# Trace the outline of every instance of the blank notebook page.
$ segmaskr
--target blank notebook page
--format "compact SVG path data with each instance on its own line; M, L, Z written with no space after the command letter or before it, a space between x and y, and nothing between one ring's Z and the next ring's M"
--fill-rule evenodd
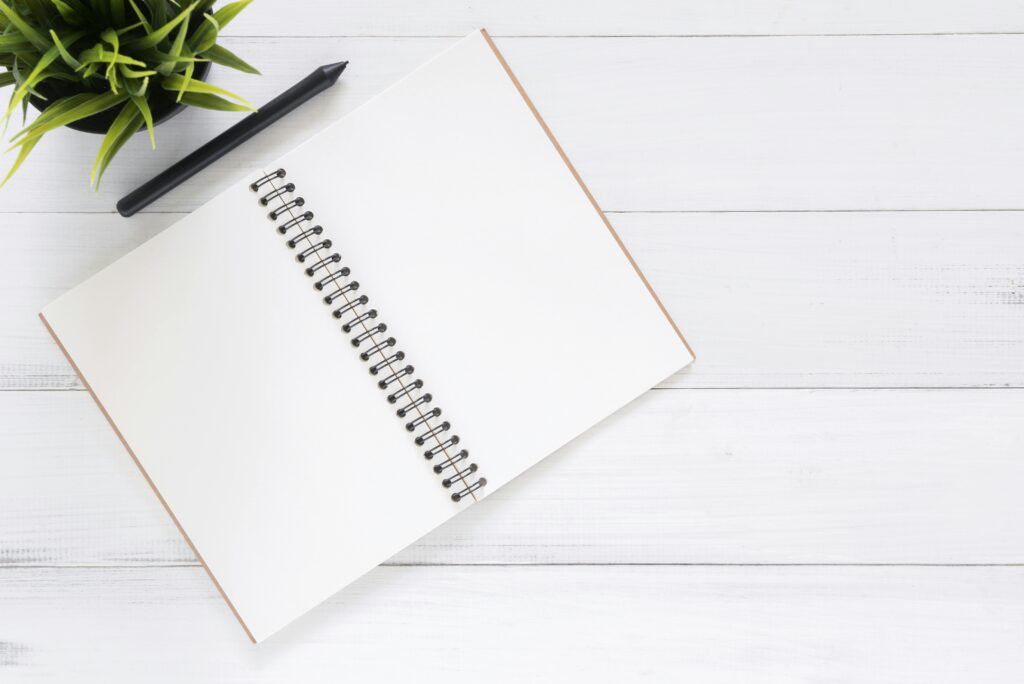
M693 359L689 352L535 116L484 35L476 32L269 168L283 167L331 234L343 256L414 363L480 467L492 491Z
M43 310L47 321L254 640L264 638L467 506L452 501L382 392L247 185L281 167L347 265L431 394L488 483L473 499L487 495L692 360L691 353L539 120L484 33L474 33L291 153L262 169Z

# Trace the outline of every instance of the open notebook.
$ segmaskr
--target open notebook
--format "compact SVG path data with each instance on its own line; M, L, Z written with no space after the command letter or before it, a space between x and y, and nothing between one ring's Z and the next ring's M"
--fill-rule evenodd
M249 635L260 641L384 560L510 480L693 359L690 350L485 32L472 34L292 152L259 170L45 308L42 317Z

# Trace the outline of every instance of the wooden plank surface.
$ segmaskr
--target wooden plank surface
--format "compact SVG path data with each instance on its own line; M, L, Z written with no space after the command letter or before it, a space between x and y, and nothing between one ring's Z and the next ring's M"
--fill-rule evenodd
M969 3L952 0L905 0L895 3L882 0L638 0L626 3L616 0L592 0L584 4L539 0L447 0L424 3L413 0L361 0L343 3L320 0L260 0L245 11L229 29L233 34L251 36L460 36L482 26L497 36L679 35L684 36L809 34L1018 32L1024 30L1024 7L1012 0L991 0Z
M43 143L0 199L0 391L0 418L0 681L150 682L428 681L486 677L488 681L913 682L1010 682L1024 675L1024 548L1018 492L1022 471L1024 376L1024 206L1018 180L1024 147L1021 133L1024 5L1013 1L705 0L565 3L259 0L232 27L228 45L265 70L262 79L215 70L213 79L262 103L318 64L345 57L353 62L339 86L130 222L109 214L118 196L235 121L233 116L191 110L160 128L157 152L133 139L96 194L85 187L98 138L62 131ZM78 385L34 319L38 308L211 197L255 164L276 157L477 26L487 26L696 349L699 362L470 511L403 552L275 639L252 648L86 395Z
M898 391L727 390L705 391L666 390L649 393L535 468L397 556L392 564L670 563L1024 563L1024 531L1018 523L1021 503L1015 483L1024 480L1024 390ZM194 564L193 557L89 397L83 392L0 392L0 453L5 454L4 478L0 478L0 566Z
M886 213L837 213L615 214L610 218L698 353L698 363L662 384L666 387L1024 387L1024 212L890 212ZM0 251L0 387L10 389L79 388L79 383L35 316L42 306L177 219L178 215L150 214L127 221L112 215L33 214L9 216L0 228L5 250Z
M831 682L997 684L1016 681L1024 665L1024 618L1019 608L1024 596L1024 568L775 568L583 567L383 568L367 576L299 622L258 647L249 645L200 568L0 570L0 680L17 681L181 683L186 682L446 682L481 679L491 682L674 682L745 683Z
M613 211L738 210L1023 209L1017 176L1024 157L1024 137L1019 133L1024 107L1018 84L1024 80L1024 35L743 38L500 38L496 41L604 209ZM317 65L345 57L352 62L340 85L152 206L157 211L190 211L262 161L272 160L452 43L453 39L250 38L229 40L227 45L265 69L263 78L215 69L211 79L262 103ZM107 173L101 193L89 192L85 184L99 138L63 130L46 137L4 193L5 212L110 211L118 197L236 119L223 113L190 110L159 128L156 153L143 135L131 140Z

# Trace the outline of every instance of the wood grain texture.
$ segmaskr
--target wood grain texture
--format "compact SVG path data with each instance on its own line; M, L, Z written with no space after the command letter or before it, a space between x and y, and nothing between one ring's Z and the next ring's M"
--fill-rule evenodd
M1024 35L983 36L905 36L677 39L673 38L496 38L498 45L603 208L610 211L741 210L1024 209L1017 177L1024 155L1024 100L1017 85L1024 79ZM191 211L259 163L274 159L452 43L453 39L254 38L229 40L228 46L257 63L268 75L262 78L216 69L211 79L262 103L317 65L345 57L352 62L339 85L153 205L157 211ZM158 128L158 151L152 152L144 135L131 140L107 173L101 193L87 192L86 178L99 138L64 130L47 137L3 194L5 212L110 211L119 196L232 123L236 118L223 113L191 110Z
M1016 524L1021 508L1016 488L1006 485L1024 479L1024 390L903 391L670 391L652 391L515 481L392 559L397 564L665 563L1024 563L1024 530ZM192 555L90 399L80 392L0 393L0 453L5 454L4 478L0 479L0 565L141 565L194 563Z
M1024 214L1013 212L893 212L889 213L615 214L611 221L700 356L692 367L663 383L663 387L1024 387ZM10 216L0 228L6 249L0 252L0 387L7 389L80 388L79 383L35 316L41 307L177 219L178 215L148 214L128 221L109 215L34 214Z
M252 648L84 391L0 391L0 682L133 682L542 681L997 683L1019 681L1024 673L1024 539L1017 485L1024 473L1023 389L1024 371L1024 208L1019 184L1024 36L1024 27L1024 5L1016 1L883 0L596 0L587 3L259 0L232 27L228 45L264 70L262 79L214 70L213 80L262 103L318 64L346 57L353 63L340 85L155 205L154 212L126 222L109 214L118 196L235 121L234 116L191 110L158 129L159 149L152 153L141 135L129 144L96 194L87 190L87 172L100 139L63 130L46 140L0 197L0 390L80 389L34 316L41 306L173 222L258 163L278 156L476 27L486 26L699 355L699 362L505 488L403 552L266 644ZM958 34L813 36L807 34ZM957 565L877 567L893 563Z
M679 682L681 677L707 683L847 682L957 684L1006 684L1024 671L1024 619L1019 608L1024 597L1024 568L867 568L493 567L489 568L383 568L373 572L258 648L246 642L199 568L50 570L44 569L0 570L0 677L6 681L142 682L335 682L348 680L383 682L451 682L485 677L487 682Z
M363 0L341 3L324 0L260 0L244 12L228 30L238 36L460 36L484 26L497 36L680 35L688 36L723 35L976 32L1007 32L1024 30L1024 7L1011 0L988 0L971 4L952 0L906 0L896 3L879 0L772 0L753 2L746 0L637 0L627 3L614 0L593 0L584 4L535 0L448 0L425 3L414 0Z

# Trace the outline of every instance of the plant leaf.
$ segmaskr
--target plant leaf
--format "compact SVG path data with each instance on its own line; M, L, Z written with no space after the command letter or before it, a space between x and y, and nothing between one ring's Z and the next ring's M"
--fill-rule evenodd
M109 3L105 0L90 0L91 7L96 19L100 20L104 23L108 23L110 18L109 15Z
M259 75L260 73L256 68L246 62L228 49L216 44L204 52L204 56L212 62L247 73Z
M19 153L13 165L2 182L0 182L0 188L2 188L11 178L31 152L39 141L39 138L21 146Z
M140 23L144 28L147 34L152 32L152 28L146 17L139 8L135 1L136 0L128 0L134 12L140 21Z
M128 25L116 30L117 34L120 36L131 32L141 27L145 27L145 22L140 21L133 24Z
M99 149L90 176L90 183L98 190L100 181L111 160L130 138L139 130L143 122L143 115L136 107L124 106L109 128Z
M2 0L0 0L0 13L7 17L11 25L15 27L24 37L41 51L46 51L50 46L44 35L40 33L23 19L20 14L9 6Z
M211 61L204 58L190 57L183 55L174 58L169 54L158 50L154 48L150 48L142 51L134 51L133 53L148 60L151 64L155 62L171 62L175 61L179 63L198 62Z
M18 60L16 59L12 65L11 70L15 83L17 83L21 75L18 69ZM10 120L9 117L3 119L3 129L1 135L6 135ZM13 106L14 97L17 91L17 89L11 91L11 96L9 99L10 106Z
M70 54L56 32L51 28L50 34L55 46L65 63L73 69L78 69L82 64Z
M50 105L42 112L37 117L26 129L19 132L13 139L15 141L30 129L44 125L48 121L82 103L88 100L92 95L88 93L82 93L75 95L60 99ZM9 151L15 146L13 146L6 151Z
M47 25L49 22L49 7L41 0L22 0L22 4L28 8L36 25Z
M40 81L44 80L42 73L46 68L51 63L60 55L57 47L50 47L40 58L33 69L27 76L15 92L3 117L5 121L10 117L16 107L28 94L33 86Z
M104 64L117 63L129 65L143 67L147 66L145 62L123 55L105 50L100 44L86 50L79 55L81 65L79 68L100 64Z
M50 79L73 83L81 83L81 79L77 76L70 73L58 72L60 71L47 70L47 78ZM33 93L38 97L39 97L38 93ZM47 98L41 98L45 100Z
M150 107L145 97L140 95L134 95L130 98L132 102L141 114L146 124L151 142L151 148L156 150L156 145L154 128L154 124ZM148 82L148 78L145 80Z
M134 74L144 74L140 77L130 76L126 75L125 86L126 90L130 96L144 96L147 92L149 81L149 76L155 74L155 72L150 73L144 72L135 72L122 64L117 67L124 73L129 70Z
M118 73L116 68L120 50L120 39L116 31L112 29L106 29L101 35L101 39L111 45L113 49L113 56L106 70L105 75L106 79L109 83L112 92L117 93L119 88L118 79Z
M121 73L125 78L131 79L148 78L146 77L157 75L157 72L153 70L136 70L124 64L119 64L118 66Z
M214 95L195 93L187 93L182 96L181 102L189 106L194 106L202 108L223 111L255 111L253 108L238 104Z
M34 45L21 35L12 33L13 34L0 35L0 51L11 53L19 51L30 50L34 49Z
M239 0L228 4L215 11L213 15L219 26L219 30L222 30L248 6L254 0Z
M243 98L227 90L200 80L191 80L186 82L182 75L177 74L173 74L163 80L162 87L168 90L178 90L184 88L186 93L201 94L221 95L236 100L244 105L250 110L254 110L251 104Z
M164 25L167 20L167 14L166 14L168 3L164 0L147 0L147 3L150 7L152 11L153 21L154 25L158 27Z
M179 86L176 101L180 103L183 95L189 90L194 72L195 67L195 63L187 63L184 73L181 77L181 85Z
M80 5L76 7L71 4L73 1L77 5L79 4L73 0L51 0L54 5L61 16L67 23L77 26L82 24L86 18L85 8Z
M201 53L208 49L215 43L219 33L220 27L213 15L207 13L202 15L204 22L193 34L189 40L189 44L196 53Z
M30 124L14 136L15 146L23 144L29 141L40 137L50 131L68 124L109 109L125 101L128 96L124 93L117 94L107 92L103 93L84 93L59 100L51 105L38 117ZM53 109L57 108L52 116L47 116ZM68 105L61 105L70 100Z
M108 43L117 54L120 48L120 40L117 31L110 29L105 29L100 35L101 40Z
M10 86L10 102L0 103L0 125L5 129L20 107L25 113L48 84L75 83L80 94L48 102L45 110L23 124L9 145L16 162L0 186L16 171L43 137L56 129L108 110L116 123L109 128L92 166L90 180L97 187L112 160L134 133L145 127L151 146L155 146L155 119L151 97L176 97L181 104L224 111L252 111L254 106L235 93L197 79L197 62L216 63L242 72L259 74L257 69L232 51L217 44L217 37L253 0L0 0L0 88Z
M113 21L116 26L124 26L126 22L126 15L124 1L122 0L110 0L110 5Z
M131 41L132 47L137 48L155 47L171 34L174 28L184 21L187 21L196 4L195 1L179 13L176 17L159 28L154 28L153 31L138 39Z
M181 25L168 53L170 59L162 62L156 67L158 71L164 75L168 75L172 73L176 70L179 59L182 55L186 36L190 25L186 22Z

